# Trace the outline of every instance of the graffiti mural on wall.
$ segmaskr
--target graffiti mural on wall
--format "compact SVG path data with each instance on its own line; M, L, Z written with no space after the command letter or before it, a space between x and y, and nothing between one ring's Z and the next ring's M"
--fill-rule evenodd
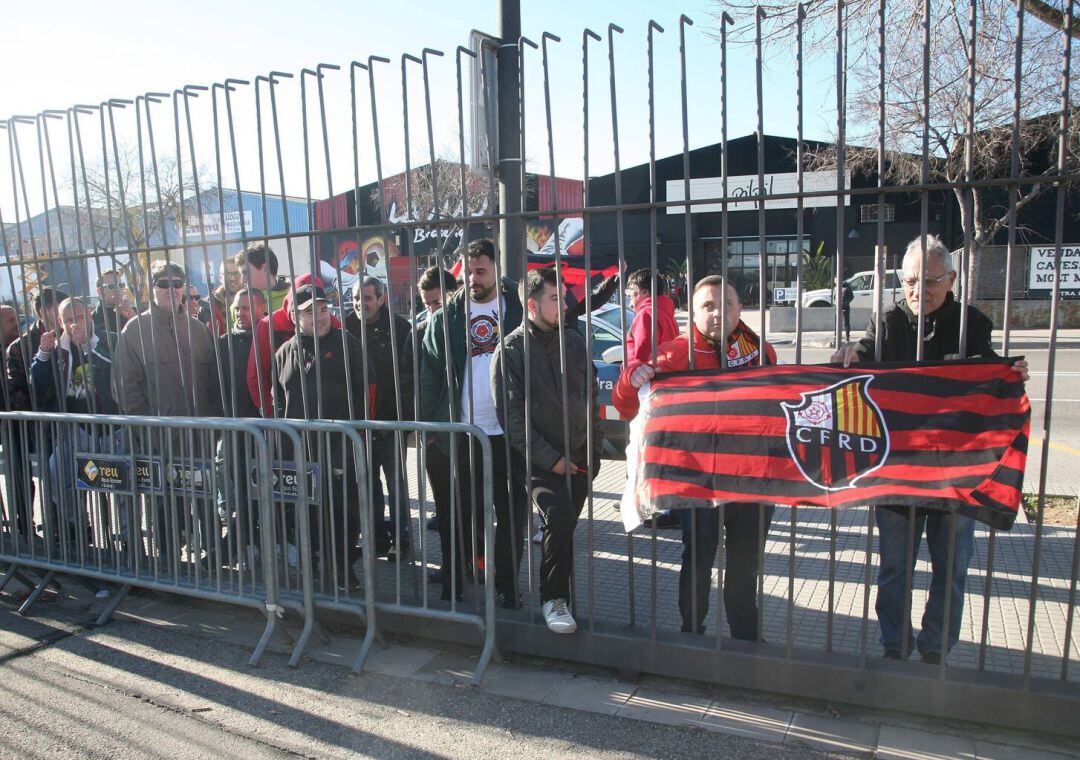
M319 246L319 275L329 287L336 289L340 286L343 293L347 293L357 281L367 276L376 276L385 281L387 277L387 257L400 255L400 251L394 238L375 233L361 235L358 240L357 235L324 235Z

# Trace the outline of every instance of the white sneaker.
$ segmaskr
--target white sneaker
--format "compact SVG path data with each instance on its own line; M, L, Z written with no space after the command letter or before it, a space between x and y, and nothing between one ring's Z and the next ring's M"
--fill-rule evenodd
M543 604L542 611L547 626L552 632L562 634L570 634L576 632L577 624L569 610L566 599L554 599Z

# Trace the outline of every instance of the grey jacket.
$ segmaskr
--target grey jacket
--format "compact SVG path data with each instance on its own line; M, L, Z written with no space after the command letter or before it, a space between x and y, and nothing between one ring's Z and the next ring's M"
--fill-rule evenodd
M559 333L539 331L527 318L505 338L503 346L496 350L491 366L493 393L500 422L513 447L524 457L528 447L533 471L548 472L565 453L563 418L563 375L560 369ZM599 407L595 370L584 339L576 330L567 329L563 331L566 344L566 413L569 431L569 460L583 469L587 466L587 452L592 447L594 470L600 464ZM526 374L525 365L525 333L528 329L529 369L529 434L527 439L525 424ZM507 407L503 408L502 372L500 368L504 363L506 370ZM592 405L592 441L587 436L590 398Z
M130 320L121 332L113 357L112 383L117 404L123 414L162 416L217 416L221 414L220 399L213 399L208 391L208 376L214 361L212 339L206 325L181 313L172 314L152 303L149 309Z

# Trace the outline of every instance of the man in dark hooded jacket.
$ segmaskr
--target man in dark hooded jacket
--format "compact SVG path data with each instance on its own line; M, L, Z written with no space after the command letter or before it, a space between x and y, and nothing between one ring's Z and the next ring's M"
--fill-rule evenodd
M275 354L276 376L274 402L282 417L296 419L358 419L366 401L363 385L357 379L362 376L362 348L358 340L334 325L325 290L309 283L296 288L294 295L298 333L284 343ZM326 551L322 557L324 572L332 568L338 585L347 589L355 584L350 570L359 556L358 541L360 522L360 496L352 456L343 457L342 436L331 436L328 455L320 461L319 479L323 509L329 509L334 530L333 542L325 542L334 553L332 563ZM315 436L308 438L308 460L318 451ZM316 509L310 515L313 530L318 526ZM316 548L323 544L314 531L311 537ZM344 545L344 556L336 553Z

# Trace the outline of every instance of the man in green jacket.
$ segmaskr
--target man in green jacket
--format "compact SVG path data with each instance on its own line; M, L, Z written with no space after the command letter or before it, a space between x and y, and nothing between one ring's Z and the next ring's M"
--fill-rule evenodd
M466 287L457 292L432 318L425 334L421 357L420 419L427 421L454 421L474 424L489 436L491 442L493 498L496 522L495 555L495 583L500 605L515 610L519 605L516 582L528 516L523 477L524 462L508 445L495 408L490 379L490 367L494 353L504 337L521 324L522 308L513 282L497 278L497 252L490 238L471 241L462 259ZM460 599L463 573L467 564L479 579L484 560L480 546L483 540L483 475L481 451L475 440L439 435L435 443L445 454L456 456L458 477L464 494L459 517L440 530L444 571L444 598L449 598L450 557L456 555L457 568L454 595Z

